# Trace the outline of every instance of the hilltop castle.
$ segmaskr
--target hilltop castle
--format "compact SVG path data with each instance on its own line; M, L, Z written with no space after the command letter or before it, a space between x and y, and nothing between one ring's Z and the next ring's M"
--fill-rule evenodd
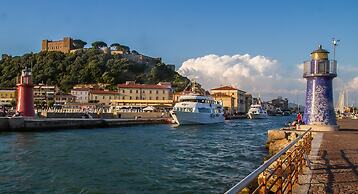
M57 51L65 53L70 53L70 51L74 49L73 46L73 39L69 37L64 37L63 40L56 41L46 40L48 39L42 40L42 46L41 51Z

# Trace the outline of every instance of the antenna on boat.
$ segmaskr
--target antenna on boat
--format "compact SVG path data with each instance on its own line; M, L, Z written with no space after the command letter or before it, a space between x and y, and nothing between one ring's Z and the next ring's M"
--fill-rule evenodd
M338 42L340 42L340 40L336 40L335 38L332 38L332 43L334 48L334 52L333 55L334 53L334 58L332 59L336 60L336 47L338 46Z

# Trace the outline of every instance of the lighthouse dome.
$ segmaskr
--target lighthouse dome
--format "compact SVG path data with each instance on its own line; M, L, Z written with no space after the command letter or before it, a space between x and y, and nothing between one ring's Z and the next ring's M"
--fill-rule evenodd
M322 48L322 45L319 45L318 49L317 49L312 52L311 53L311 58L314 60L327 60L328 58L328 53L330 53L326 50Z

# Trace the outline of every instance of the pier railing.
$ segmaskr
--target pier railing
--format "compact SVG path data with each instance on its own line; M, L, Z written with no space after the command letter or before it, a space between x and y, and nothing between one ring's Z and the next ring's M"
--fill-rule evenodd
M310 152L311 148L312 135L311 128L309 129L276 154L238 183L226 192L224 194L249 193L258 193L262 194L271 193L292 193L292 188L294 184L298 182L298 176L301 171L306 164L305 159ZM255 188L249 188L249 185L257 181L256 186L250 186Z

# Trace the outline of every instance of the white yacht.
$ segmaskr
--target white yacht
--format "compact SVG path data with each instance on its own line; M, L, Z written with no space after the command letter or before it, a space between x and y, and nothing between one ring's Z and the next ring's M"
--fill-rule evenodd
M267 111L262 108L261 104L254 104L256 105L251 105L249 110L247 114L248 118L251 119L263 119L268 118L268 116Z
M201 124L224 123L224 110L221 104L217 101L216 101L210 96L192 94L190 95L186 95L179 97L179 102L175 104L175 105L172 111L170 111L171 115L176 123L180 125L191 124Z

